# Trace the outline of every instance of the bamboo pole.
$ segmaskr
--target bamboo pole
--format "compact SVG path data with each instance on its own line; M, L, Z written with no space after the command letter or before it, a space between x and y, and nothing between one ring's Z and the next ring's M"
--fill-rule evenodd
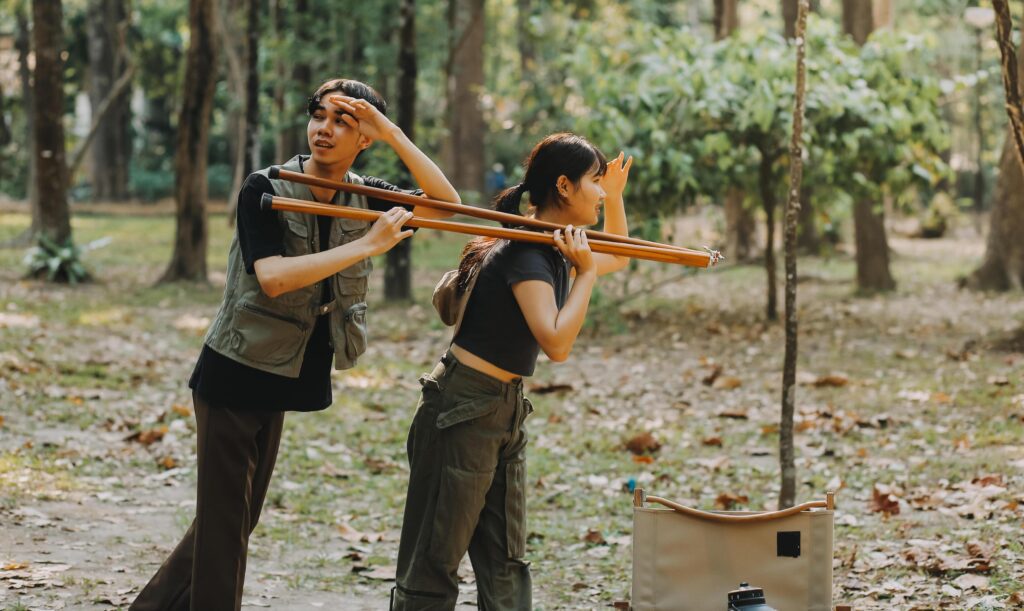
M695 267L707 268L718 261L714 252L684 251L669 248L618 243L601 240L588 240L591 250L595 252ZM464 234L554 245L553 234L519 229L512 229L414 217L404 226L441 230ZM268 193L263 196L260 206L265 210L269 209L353 219L372 223L384 213L371 210L329 204L315 203L303 200L274 196Z
M512 225L524 226L551 231L565 228L560 225L516 214L505 213L490 209L460 204L350 183L323 178L287 170L275 166L270 169L270 177L322 188L338 190L403 204L447 211ZM688 253L705 254L704 252L596 230L586 229L588 240L598 240L675 250Z

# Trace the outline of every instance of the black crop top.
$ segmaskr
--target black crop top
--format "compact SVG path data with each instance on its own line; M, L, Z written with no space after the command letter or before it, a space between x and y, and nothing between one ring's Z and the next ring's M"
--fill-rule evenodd
M488 255L466 307L462 323L454 343L481 358L507 371L524 376L533 375L540 347L530 330L512 290L512 285L525 280L539 280L552 284L559 309L564 305L568 293L569 265L562 255L550 245L502 241Z

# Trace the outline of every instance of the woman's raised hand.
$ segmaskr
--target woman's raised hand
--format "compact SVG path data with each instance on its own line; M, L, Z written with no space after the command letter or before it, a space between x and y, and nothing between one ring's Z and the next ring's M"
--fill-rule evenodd
M584 229L569 225L563 230L555 230L553 234L555 245L576 270L577 276L587 273L596 273L596 266L590 246Z
M608 162L606 172L602 178L601 184L608 196L621 195L625 187L633 160L632 156L625 158L624 152L620 151L619 155L615 158Z

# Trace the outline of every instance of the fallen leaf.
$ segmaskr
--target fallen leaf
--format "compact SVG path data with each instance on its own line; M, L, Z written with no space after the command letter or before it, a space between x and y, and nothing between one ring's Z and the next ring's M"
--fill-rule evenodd
M633 462L639 464L652 464L655 460L653 456L647 455L633 455L632 458Z
M723 371L723 367L719 364L715 364L710 372L702 379L702 383L707 386L712 386Z
M626 449L634 454L639 455L651 452L655 452L661 448L661 443L649 432L645 432L635 436L626 442Z
M13 563L4 564L0 570L9 571L19 570L27 568L29 565L26 563L11 562Z
M882 484L874 484L872 492L872 500L870 510L874 512L880 512L886 515L896 515L900 513L899 501L897 496L894 494L895 488Z
M702 439L702 444L706 446L712 446L721 447L723 444L722 438L718 436L713 436Z
M171 408L171 412L179 416L188 418L193 416L192 409L187 406L179 404L173 404Z
M721 389L730 390L738 388L742 386L742 380L736 377L724 376L725 377L720 377L711 385L715 389Z
M718 509L728 510L739 504L745 504L749 502L748 496L743 495L739 495L731 493L722 493L716 498L715 505Z
M1009 379L1005 376L989 376L986 381L990 384L998 386L1006 386L1010 384Z
M989 578L981 575L971 574L965 574L953 580L953 584L962 590L987 590L989 586Z
M744 409L725 409L717 413L717 416L721 418L736 419L741 419L745 420L749 418L748 414L748 410Z
M820 388L823 387L841 387L845 386L849 383L849 379L843 375L835 374L831 374L818 377L813 383L813 386Z
M589 529L583 537L583 541L593 545L605 545L606 541L603 535L599 530Z
M158 464L163 468L167 470L177 467L177 462L172 456L167 456L160 460Z
M135 441L144 445L150 445L162 439L166 434L168 430L168 426L162 425L151 429L140 431L134 433L125 438L125 441Z

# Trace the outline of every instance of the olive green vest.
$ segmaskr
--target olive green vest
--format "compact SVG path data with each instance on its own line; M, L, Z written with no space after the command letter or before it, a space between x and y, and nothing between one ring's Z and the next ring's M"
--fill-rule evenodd
M222 304L204 340L211 349L240 363L267 372L294 378L299 376L306 346L311 336L318 316L329 313L329 326L335 354L335 369L351 368L366 348L365 298L372 266L370 259L364 259L318 283L271 298L264 294L255 275L247 273L241 254L237 230L229 250L226 284ZM320 251L317 216L293 212L277 211L278 219L283 229L285 256L298 256ZM332 217L329 242L331 248L361 238L369 229L371 223ZM278 196L308 200L315 199L306 185L278 179L270 179L274 192ZM331 282L333 301L322 305L322 282ZM301 173L300 158L296 156L280 167ZM367 208L368 204L364 196L352 195L348 204L354 207ZM344 179L362 185L362 178L350 171ZM344 196L339 191L332 202L337 205ZM268 177L268 168L257 173Z

